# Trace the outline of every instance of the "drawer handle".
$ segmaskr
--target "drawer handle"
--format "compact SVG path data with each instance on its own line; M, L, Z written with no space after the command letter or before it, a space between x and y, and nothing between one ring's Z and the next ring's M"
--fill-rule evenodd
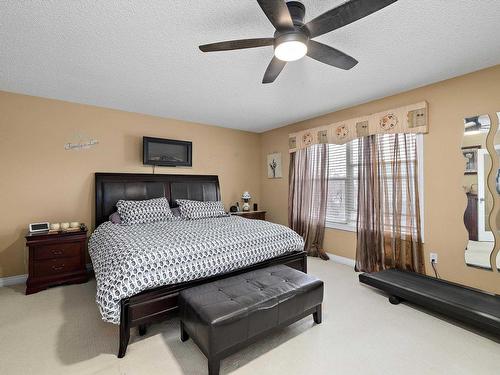
M64 266L66 265L63 264L59 266L52 266L52 270L57 271L64 269Z
M51 251L53 255L62 255L63 253L63 251L61 250L53 250Z

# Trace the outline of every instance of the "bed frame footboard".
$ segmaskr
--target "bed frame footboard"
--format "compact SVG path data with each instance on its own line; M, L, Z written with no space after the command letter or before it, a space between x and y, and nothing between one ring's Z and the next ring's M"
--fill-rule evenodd
M241 269L227 273L183 283L169 285L145 291L131 297L127 298L121 300L120 326L119 333L119 345L118 358L124 358L130 338L130 330L135 327L139 327L139 332L141 336L145 334L147 325L165 320L178 310L178 299L179 291L201 284L236 275L256 269L263 268L273 265L280 264L284 264L290 267L301 271L307 273L307 257L306 252L298 252L284 255Z

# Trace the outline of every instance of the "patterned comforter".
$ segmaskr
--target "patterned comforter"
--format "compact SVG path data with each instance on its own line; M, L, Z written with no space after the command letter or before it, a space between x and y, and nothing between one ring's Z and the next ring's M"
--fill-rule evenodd
M97 283L97 292L96 301L100 310L103 320L116 324L120 323L120 300L150 288L192 280L230 271L244 267L287 253L302 250L304 245L303 239L295 232L284 226L260 220L251 220L233 216L215 218L191 220L180 219L164 222L146 224L122 225L105 222L94 231L89 242L89 248Z

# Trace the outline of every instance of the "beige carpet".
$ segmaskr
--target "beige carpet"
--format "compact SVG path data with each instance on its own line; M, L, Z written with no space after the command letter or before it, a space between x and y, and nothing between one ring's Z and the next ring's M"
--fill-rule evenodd
M339 374L500 374L500 344L437 317L402 304L396 306L390 305L384 295L359 284L356 274L347 266L310 259L309 264L310 272L322 278L326 284L323 324L315 326L311 318L307 318L276 334L222 361L221 374L245 375L286 374ZM134 330L126 357L122 359L116 359L118 327L101 321L94 300L95 284L93 280L87 284L59 287L25 297L23 286L0 288L0 374L184 374L206 374L206 359L191 340L182 344L178 337L178 321L174 319L159 325L152 326L146 336L141 339Z

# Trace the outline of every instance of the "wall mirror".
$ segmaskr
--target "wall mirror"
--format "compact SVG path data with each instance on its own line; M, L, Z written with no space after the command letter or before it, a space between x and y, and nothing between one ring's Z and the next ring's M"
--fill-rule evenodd
M499 125L498 131L496 133L494 140L494 145L498 159L500 161L500 112L497 112L497 118ZM495 188L496 186L495 192L498 198L500 198L500 166L495 175ZM497 215L495 219L496 229L498 235L497 238L500 238L500 208L497 212ZM500 251L497 250L497 254L496 259L494 262L496 265L498 271L500 271ZM500 202L500 199L497 199L497 203ZM498 249L498 244L497 247Z
M486 142L491 126L490 116L486 115L481 115L464 118L464 134L462 148L462 152L465 159L465 167L463 179L463 187L467 197L467 206L464 215L464 223L468 233L468 241L465 251L465 261L467 265L487 269L491 269L490 257L495 247L495 234L496 228L491 229L490 217L494 204L494 197L488 188L488 179L492 166L492 159L486 147ZM500 134L496 133L495 142L500 147ZM500 218L496 218L495 222L500 222ZM495 191L495 196L500 193Z

